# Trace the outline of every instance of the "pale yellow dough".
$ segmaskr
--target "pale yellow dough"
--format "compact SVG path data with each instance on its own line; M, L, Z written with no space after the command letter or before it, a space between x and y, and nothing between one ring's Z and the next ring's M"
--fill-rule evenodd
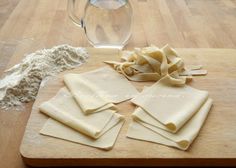
M153 118L147 118L144 116L139 116L140 120L142 120L147 123L153 123L153 125L157 124L157 127L163 128L172 132L176 132L195 114L208 98L208 91L202 91L198 90L186 85L180 86L176 86L171 84L172 80L170 80L168 76L166 76L156 83L150 87L144 90L134 98L131 101L138 106L145 110L145 112L149 114ZM134 115L135 118L135 112Z
M49 100L49 101L42 103L39 107L40 111L44 113L54 119L80 132L86 135L96 139L100 137L104 131L103 131L106 126L114 115L116 111L108 109L102 111L98 113L95 113L91 115L85 115L80 108L70 93L66 88L61 88L63 89L60 89L56 96Z
M75 130L68 127L57 121L52 119L49 119L41 130L40 133L44 135L50 136L69 141L74 142L93 147L100 148L106 150L111 150L114 145L120 130L124 122L124 120L122 116L118 114L115 113L112 118L110 122L107 125L103 132L101 137L98 139L93 139Z
M212 99L208 99L196 114L175 134L171 133L139 120L133 121L130 126L128 131L127 136L131 138L147 141L158 143L178 148L182 150L186 150L197 136L203 124L212 105Z
M207 70L201 70L202 66L195 66L189 69L184 66L184 62L182 58L178 55L176 51L168 45L166 45L160 49L152 44L150 47L145 47L141 49L139 48L135 48L134 51L122 51L121 62L113 61L105 61L106 64L112 65L114 69L123 75L130 80L135 81L157 81L166 76L167 75L171 76L173 80L178 80L179 82L175 84L181 85L185 84L187 81L191 80L193 75L207 75Z
M153 125L154 126L170 132L174 132L173 130L169 129L164 125L156 119L146 112L140 107L137 107L133 113L132 112L132 117L134 121L140 122L147 123L150 125Z
M98 68L99 69L81 74L66 74L64 77L64 81L66 85L70 91L85 114L94 113L108 108L115 109L114 103L119 103L130 99L134 97L138 93L134 86L130 83L129 83L127 79L109 67Z

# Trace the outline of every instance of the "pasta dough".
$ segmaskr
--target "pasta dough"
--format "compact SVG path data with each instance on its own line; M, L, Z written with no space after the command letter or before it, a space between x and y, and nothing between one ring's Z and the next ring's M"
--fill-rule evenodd
M86 114L98 112L107 108L110 108L115 109L115 106L107 99L103 96L100 95L104 95L103 90L99 89L96 85L90 82L89 81L78 74L66 74L64 77L64 81L66 85L72 94L78 104L84 113Z
M93 113L109 108L115 109L114 103L119 103L125 101L134 97L138 93L134 86L133 86L121 75L112 69L108 67L103 67L93 71L81 74L66 74L64 77L64 81L65 83L85 114Z
M192 142L195 139L203 124L212 105L212 99L208 99L200 109L178 132L174 134L163 130L147 123L140 121L133 121L130 126L128 131L127 136L131 138L137 139L154 142L162 144L169 146L171 146L184 150L186 150Z
M141 107L137 107L134 112L133 111L132 117L134 121L139 122L148 123L148 124L162 129L167 131L174 132L173 130L168 129L168 127L167 127L160 122L156 119L143 110Z
M39 108L41 112L42 112L56 120L84 134L96 139L100 137L102 135L103 131L107 124L111 119L116 111L108 109L91 115L85 115L81 110L77 104L73 97L70 93L66 88L61 88L63 89L60 89L56 96L51 99L48 101L41 104Z
M121 128L124 122L124 120L122 116L116 113L115 113L111 120L106 127L108 129L105 129L102 135L99 139L93 139L75 130L68 127L57 121L52 119L48 119L44 126L41 130L40 132L41 134L61 139L69 141L74 142L93 147L100 148L105 150L109 150L113 147L118 135Z
M157 81L159 80L168 74L173 78L173 80L177 79L182 82L177 83L183 85L188 81L192 79L191 75L206 75L208 71L204 70L199 70L203 67L199 66L190 69L184 68L184 61L180 58L175 50L167 45L160 49L152 44L152 46L143 48L137 48L132 52L128 51L124 51L121 57L122 62L112 61L104 61L106 63L113 66L115 70L116 70L130 80L135 81Z
M186 85L182 86L176 86L171 83L172 81L166 75L166 77L157 82L153 85L143 91L134 98L131 101L135 104L143 109L150 115L158 122L163 125L161 128L166 127L169 131L176 132L195 114L208 98L208 92L195 89ZM155 122L152 119L151 123ZM142 119L144 118L140 117L142 121ZM150 121L145 121L148 122Z

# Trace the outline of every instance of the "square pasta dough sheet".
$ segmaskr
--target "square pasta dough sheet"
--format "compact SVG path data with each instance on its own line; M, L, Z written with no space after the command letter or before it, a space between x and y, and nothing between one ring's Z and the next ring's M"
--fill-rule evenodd
M59 122L50 118L51 119L48 119L44 126L41 130L40 132L41 134L69 141L89 146L106 150L110 150L112 149L114 145L120 130L125 120L121 119L119 114L115 114L113 118L109 123L107 127L108 128L98 139L94 139L87 136L71 128L66 126Z
M84 113L86 114L98 112L105 108L111 108L115 109L113 103L119 103L130 99L139 93L134 86L122 75L117 72L110 67L106 66L92 71L80 74L69 73L64 76L64 81L66 85L74 97Z
M134 98L131 101L135 104L143 109L147 113L151 116L170 131L172 132L176 132L195 114L208 98L208 92L199 90L186 85L182 86L177 86L170 84L169 78L165 77L159 81L152 85L152 86L145 89L139 94ZM150 123L154 123L151 120Z
M139 120L135 121L132 121L128 130L127 136L131 138L147 141L153 142L161 144L178 148L182 150L187 150L190 145L196 137L202 126L212 105L212 99L209 98L195 115L177 132L175 133L171 133L159 128Z
M48 101L47 101L43 103L39 106L40 111L54 119L74 129L95 139L100 137L104 131L103 131L106 127L109 122L110 122L116 111L111 110L107 109L102 111L101 112L88 115L85 115L80 108L69 91L65 88L61 88L56 95Z

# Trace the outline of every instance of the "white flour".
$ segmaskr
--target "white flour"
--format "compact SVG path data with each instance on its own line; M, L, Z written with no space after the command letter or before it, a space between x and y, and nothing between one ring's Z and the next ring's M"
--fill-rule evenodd
M11 107L18 106L24 103L34 100L38 92L41 83L45 82L50 76L54 76L60 72L65 71L63 70L71 69L83 63L88 56L87 51L83 48L78 48L67 45L61 45L48 49L39 50L26 56L21 63L14 66L6 71L4 78L0 80L0 108L7 109Z

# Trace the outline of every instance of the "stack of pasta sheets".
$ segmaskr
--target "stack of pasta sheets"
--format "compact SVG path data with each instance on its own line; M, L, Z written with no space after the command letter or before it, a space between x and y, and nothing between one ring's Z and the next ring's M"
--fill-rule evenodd
M137 90L129 83L127 79L109 67L104 67L93 71L81 74L66 74L64 77L64 82L66 87L61 88L53 98L41 104L39 108L41 112L49 116L50 117L40 131L41 134L66 140L90 146L107 150L111 149L113 147L120 130L124 122L124 117L117 113L117 109L115 104L131 99L137 94ZM113 89L115 85L117 89Z
M182 150L186 150L197 136L203 124L212 105L212 99L208 95L207 91L198 90L189 86L185 85L174 85L169 76L167 75L149 88L144 88L144 90L134 98L131 101L138 106L137 107L133 114L133 120L129 128L127 135L128 137L141 140L148 141L165 145L177 148Z

